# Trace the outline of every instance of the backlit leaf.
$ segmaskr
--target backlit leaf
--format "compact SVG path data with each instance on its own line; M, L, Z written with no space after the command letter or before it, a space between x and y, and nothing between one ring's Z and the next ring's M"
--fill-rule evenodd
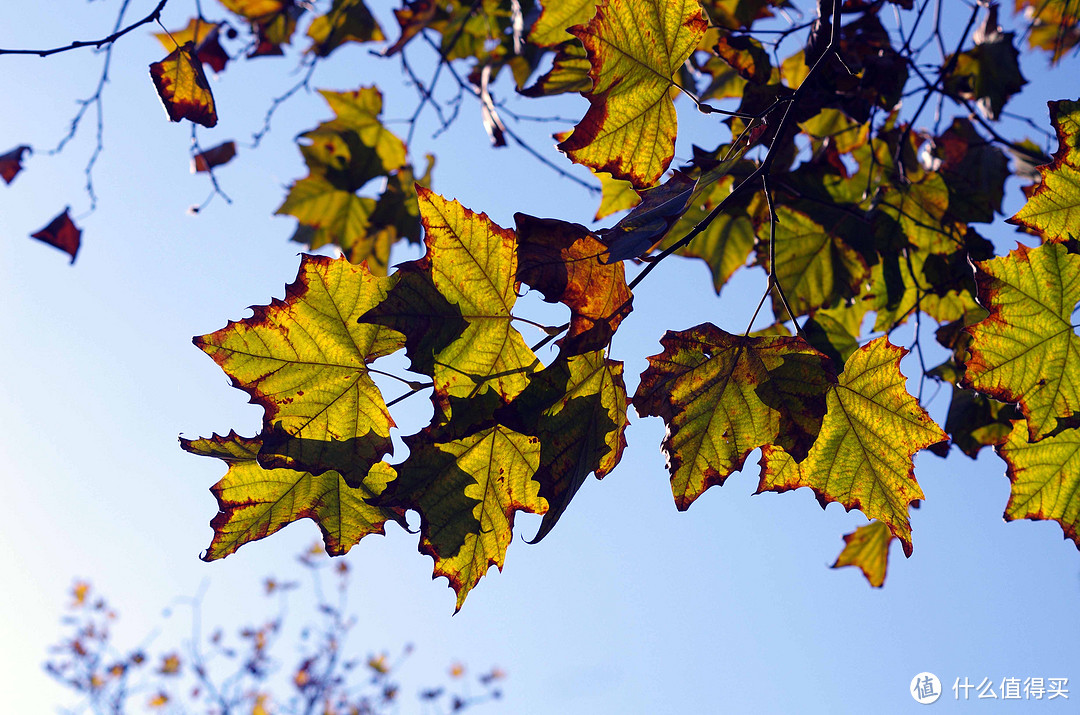
M1041 439L1053 430L1060 420L1080 411L1080 341L1071 322L1080 294L1080 257L1069 253L1062 244L1045 244L1034 249L1021 245L1007 255L978 264L979 299L990 312L987 318L967 329L972 336L964 379L965 385L1008 403L1018 403L1027 420L1031 440Z
M955 68L945 84L945 90L949 95L975 99L979 108L986 117L994 120L998 119L1004 106L1010 97L1020 91L1027 81L1020 72L1017 50L1014 45L1014 32L1003 33L998 29L987 34L984 40L971 49L961 53L957 58Z
M872 587L879 588L884 584L886 573L889 546L894 538L887 525L880 521L875 520L868 524L860 527L853 532L844 536L845 546L831 568L838 568L849 566L856 566L861 570Z
M661 447L667 456L676 506L683 511L710 486L723 484L730 474L742 468L745 458L754 449L772 444L783 444L793 452L804 456L821 428L830 378L825 358L797 337L737 337L707 323L682 332L667 332L661 340L665 352L650 357L633 400L639 414L663 417L669 431Z
M376 207L375 199L357 196L354 192L340 190L324 178L310 176L296 182L291 188L285 201L275 213L281 215L292 215L311 231L304 234L304 242L313 249L329 244L339 245L345 251L351 254L368 255L374 237L368 234L370 218Z
M335 0L330 10L314 19L309 26L307 35L313 40L312 52L321 57L325 57L338 47L347 42L361 43L386 40L381 29L369 10L362 0Z
M160 41L166 50L170 51L191 42L195 45L195 55L201 62L210 66L214 72L222 72L230 58L228 54L221 45L219 35L222 23L213 23L197 18L191 18L185 28L169 32L155 33L155 37Z
M308 517L317 523L322 533L327 554L343 555L364 536L373 533L384 534L384 523L390 519L404 524L403 511L369 505L365 500L377 496L395 475L393 468L381 462L374 465L356 489L348 486L338 472L328 470L320 475L283 468L266 470L257 462L262 443L259 438L246 438L232 434L192 440L181 439L181 446L187 451L197 455L220 458L228 465L228 472L211 490L217 499L218 513L211 523L215 536L202 558L209 561L225 557L247 543L269 536L294 521Z
M572 92L587 93L592 87L593 81L589 73L591 67L586 50L579 40L573 38L557 47L551 69L527 88L522 89L519 93L528 97L540 97Z
M228 325L217 332L194 339L195 344L213 358L232 379L234 385L249 394L252 402L265 408L261 464L266 467L286 467L320 474L334 468L353 486L361 483L371 466L391 451L389 428L394 425L379 390L368 373L367 364L400 348L402 336L383 327L357 323L357 318L384 299L391 280L372 276L363 265L354 265L345 260L304 255L296 281L286 287L285 301L275 300L268 306L253 307L254 316Z
M540 219L519 213L514 215L518 234L518 279L543 293L546 302L564 302L572 311L569 333L559 343L567 356L581 354L606 347L623 319L631 310L632 295L627 287L622 263L603 263L606 248L582 226L553 219Z
M601 0L589 25L572 28L571 33L582 41L589 54L593 87L587 95L591 106L568 139L558 145L573 161L630 181L640 188L653 185L668 167L673 156L676 127L675 109L670 97L671 79L698 44L706 29L706 23L697 0Z
M502 569L507 547L511 541L514 515L519 510L535 513L547 511L547 501L539 495L540 484L532 478L539 465L540 445L538 440L501 426L495 426L468 437L443 443L427 441L422 434L407 440L411 458L398 469L398 478L390 483L379 503L389 506L416 510L421 516L420 550L434 558L434 576L446 576L457 595L456 611L460 609L468 593L493 564Z
M612 178L609 174L602 172L596 175L601 184L601 202L594 219L598 221L607 216L617 212L632 208L640 203L640 197L630 182Z
M80 246L81 238L81 231L74 223L69 214L69 209L66 210L52 220L47 226L31 235L31 237L38 239L68 253L71 257L70 263L74 263Z
M1033 443L1028 441L1029 430L1022 421L1017 421L1007 440L996 449L1008 465L1007 474L1011 483L1011 494L1003 516L1007 520L1024 519L1057 521L1062 528L1066 539L1071 539L1080 549L1080 430L1074 428L1064 430Z
M214 127L218 121L214 99L202 68L202 63L195 58L195 46L191 41L172 51L163 61L150 64L150 73L160 98L171 121L178 122L184 118L207 127Z
M1051 164L1038 167L1042 179L1023 207L1008 222L1025 227L1041 235L1044 241L1064 241L1077 237L1080 220L1080 102L1068 101L1053 101L1049 104L1051 121L1057 132L1059 146Z
M529 41L537 46L548 47L555 46L572 39L572 35L567 31L571 26L584 25L590 21L595 13L597 0L542 0L543 10L529 32Z
M865 345L850 356L837 384L828 391L827 410L818 436L804 461L797 463L782 448L767 445L762 451L762 471L758 491L785 491L805 486L812 489L823 508L833 500L848 509L859 508L868 518L881 520L902 543L906 555L910 556L912 548L908 508L912 501L924 499L924 494L914 477L912 458L916 452L946 439L947 435L929 417L920 405L906 390L906 379L899 369L899 363L906 351L890 344L884 336Z
M0 176L6 184L10 184L18 173L22 170L22 163L23 154L32 151L30 147L25 145L21 145L0 156Z
M192 162L192 173L207 172L218 166L228 163L236 154L236 146L235 142L230 140L225 142L210 149L200 152L193 157Z

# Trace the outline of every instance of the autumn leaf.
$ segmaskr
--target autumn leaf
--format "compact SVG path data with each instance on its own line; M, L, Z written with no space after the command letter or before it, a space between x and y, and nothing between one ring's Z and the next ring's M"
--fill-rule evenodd
M577 355L606 347L623 319L632 310L632 295L627 287L622 263L603 263L606 248L582 226L553 219L540 219L519 213L514 215L518 236L518 279L541 292L547 302L562 302L572 310L568 334L558 342L566 356Z
M405 439L410 451L410 459L398 469L398 479L391 482L377 504L416 510L421 516L420 550L434 558L434 576L445 576L457 594L456 610L460 610L468 594L492 564L502 569L512 534L514 515L519 510L535 513L545 512L548 504L539 494L540 485L532 478L539 465L540 445L538 440L497 425L471 436L443 443L427 441L423 434Z
M531 544L540 541L552 530L590 473L600 479L610 473L619 462L626 444L625 436L627 397L622 375L622 363L606 359L601 350L571 357L562 355L551 365L534 375L527 389L498 414L500 421L523 433L536 437L540 442L539 466L533 478L540 484L539 495L547 501L549 507Z
M319 475L288 469L265 469L257 462L262 443L260 438L246 438L232 434L194 440L181 439L182 448L194 454L222 459L229 467L225 476L211 488L218 502L218 512L211 523L214 533L212 542L201 558L209 562L229 555L245 544L271 535L290 523L305 518L311 518L321 529L327 554L343 555L364 536L374 533L383 534L385 522L391 520L404 524L403 512L371 505L365 500L376 497L395 476L393 468L382 462L374 464L357 488L349 487L337 471L327 471Z
M74 223L69 214L69 209L65 209L62 213L52 220L47 226L31 235L31 237L40 240L68 253L71 257L70 264L74 263L80 246L81 236L81 231Z
M387 57L392 56L401 51L410 40L427 27L429 23L433 20L438 9L437 3L433 0L405 0L404 7L393 11L401 30L399 38L392 44L382 51L382 55Z
M610 228L595 232L609 249L603 260L609 263L617 262L646 255L654 249L668 232L670 228L686 210L695 192L697 182L680 171L676 171L664 184L641 192L641 200L630 213Z
M746 35L735 35L725 36L721 35L714 49L718 56L732 67L743 79L760 84L769 80L772 70L768 54L758 40Z
M965 385L1007 403L1018 403L1027 420L1031 440L1039 440L1051 432L1059 422L1080 410L1080 341L1071 322L1080 294L1080 257L1069 253L1062 244L1046 244L1032 249L1022 245L1007 255L978 264L979 301L990 311L988 317L967 329L972 336L964 379Z
M722 485L730 474L742 468L745 459L753 449L772 444L783 444L793 452L804 456L821 428L830 376L825 357L797 337L740 337L707 323L681 332L668 331L660 341L665 351L649 358L649 366L643 373L633 403L640 415L662 417L669 428L662 447L667 459L676 506L685 511L709 486Z
M6 184L10 184L18 173L22 170L22 163L23 154L27 152L32 152L31 148L25 145L21 145L0 156L0 176Z
M308 29L308 35L313 41L312 51L319 57L326 57L336 48L347 42L361 43L386 40L382 30L362 0L335 0L330 10L314 19Z
M1029 430L1022 421L1017 421L1005 442L996 448L1008 465L1007 474L1011 483L1011 494L1003 516L1007 520L1023 519L1056 521L1062 528L1066 539L1071 539L1080 549L1080 430L1073 428L1052 434L1037 442L1028 442Z
M594 85L589 73L591 66L587 52L581 42L573 38L557 47L551 69L530 86L520 90L519 94L528 97L539 97L567 93L587 93Z
M253 307L253 316L193 341L214 359L232 379L235 386L249 394L252 402L265 408L261 465L268 468L291 468L321 474L331 469L339 471L349 485L360 486L370 468L392 449L388 430L394 423L366 365L401 348L403 337L389 329L358 323L357 318L385 298L391 280L372 276L363 265L354 265L345 260L304 255L296 281L286 287L285 301L275 300L268 306Z
M601 203L593 219L598 221L607 216L636 206L641 202L641 198L630 182L613 178L605 172L595 174L601 184Z
M192 160L192 173L207 172L211 171L212 169L229 162L236 154L236 142L229 140L210 149L197 153Z
M847 566L856 566L861 570L872 587L879 588L883 586L886 575L889 545L894 538L887 525L880 521L875 520L844 536L845 546L831 568L839 568Z
M977 33L976 43L973 48L958 55L952 72L945 82L944 91L950 96L976 99L978 107L988 119L997 120L1009 98L1020 91L1027 81L1021 74L1018 59L1018 52L1014 45L1015 33L1002 31L997 24L997 5L992 5L984 26Z
M406 335L406 348L415 370L433 376L436 396L446 405L449 398L476 398L491 390L507 401L521 392L539 361L513 326L512 310L517 298L517 242L515 232L499 227L484 214L478 214L427 189L418 186L421 219L426 232L426 256L400 267L386 301L361 319L394 328Z
M530 30L528 39L532 44L542 47L551 47L571 40L573 36L568 32L568 28L578 25L584 25L590 21L595 13L597 0L542 0L542 11Z
M601 0L589 25L571 28L570 32L582 42L589 54L593 86L587 95L591 107L569 137L558 146L573 161L630 181L639 189L653 185L668 167L673 156L676 127L675 109L669 94L673 76L697 46L706 29L706 23L697 0Z
M762 451L762 472L757 492L772 491L781 492L805 486L812 489L823 508L833 500L848 509L859 508L868 518L881 520L902 543L907 557L912 553L911 532L908 509L912 501L924 499L924 494L914 477L912 458L916 452L948 438L931 419L905 388L906 379L899 369L899 363L906 351L889 343L886 337L871 341L853 353L846 363L837 384L828 390L826 413L817 438L805 459L798 464L782 447L766 446Z
M376 209L376 199L357 196L354 192L340 189L328 180L320 176L309 176L294 183L284 202L276 211L276 215L292 215L311 231L304 233L304 241L312 250L328 244L336 244L349 253L366 256L370 251L373 238L368 231L371 216Z
M1042 179L1020 211L1007 221L1039 234L1046 242L1058 242L1080 237L1077 227L1080 222L1080 102L1070 101L1050 101L1049 105L1051 121L1057 133L1059 147L1051 164L1038 167Z
M168 52L192 42L195 47L195 55L201 62L210 66L214 72L222 72L230 58L228 54L221 45L219 34L223 23L213 23L196 17L190 19L186 28L154 34Z
M160 98L171 121L176 122L185 119L207 127L214 127L217 123L217 115L214 99L202 68L202 64L195 56L195 46L193 42L188 42L174 50L163 60L150 65L150 73Z

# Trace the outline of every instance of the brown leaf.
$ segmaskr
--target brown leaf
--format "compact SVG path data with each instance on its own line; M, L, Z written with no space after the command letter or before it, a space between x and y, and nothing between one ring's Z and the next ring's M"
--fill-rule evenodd
M0 156L0 178L3 178L6 184L10 184L15 177L23 168L21 164L23 154L26 152L32 152L31 148L25 145L21 145Z
M196 59L194 43L189 42L171 52L163 61L150 64L150 74L170 120L176 122L186 119L210 128L216 125L217 117L215 103L208 83L202 68L202 63Z
M69 209L65 209L63 213L56 217L44 228L32 234L31 237L41 240L62 250L71 255L71 263L74 263L80 245L81 231L70 218Z
M236 145L234 141L230 140L212 148L198 153L192 158L192 173L207 172L216 167L224 164L230 161L236 154Z

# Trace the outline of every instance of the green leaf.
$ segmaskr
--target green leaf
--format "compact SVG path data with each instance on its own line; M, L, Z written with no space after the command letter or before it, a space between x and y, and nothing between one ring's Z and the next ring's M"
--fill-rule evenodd
M580 41L572 37L570 40L558 46L551 69L530 86L519 91L521 95L533 98L568 93L588 93L594 84L589 72L591 67L586 50Z
M954 69L945 84L945 91L949 96L976 99L978 107L988 119L997 120L1009 98L1020 91L1027 81L1020 72L1017 50L1014 45L1014 32L1002 33L999 28L986 36L985 40L958 56Z
M368 231L372 214L376 207L375 199L358 196L352 192L336 188L334 184L319 176L309 176L294 183L285 200L274 214L281 215L292 215L300 221L301 226L293 239L306 244L313 250L328 244L334 244L353 255L367 255L370 251L374 238Z
M597 0L541 0L543 9L530 31L528 38L531 43L543 47L552 47L572 39L572 35L567 31L571 26L587 24L595 13Z
M630 182L612 178L610 174L602 172L595 175L601 183L601 202L594 219L598 221L605 217L615 213L635 207L641 202L641 198Z
M746 456L754 449L772 444L780 444L803 457L817 435L825 409L825 396L831 377L825 358L798 337L736 337L708 323L680 332L667 332L661 341L665 351L651 357L632 402L640 415L662 416L669 429L661 449L666 453L676 507L683 511L710 486L722 484L730 474L742 468Z
M337 472L327 471L319 475L288 469L264 469L257 461L262 444L260 438L246 438L232 434L192 440L181 439L182 449L197 455L220 458L228 465L228 472L211 490L217 499L218 512L211 523L214 533L213 540L202 558L209 562L229 555L245 544L271 535L292 522L308 517L317 523L322 533L327 552L333 555L343 555L364 536L374 533L383 534L385 522L392 520L404 525L404 513L400 510L373 506L364 500L376 497L395 476L393 468L381 462L374 465L356 489L349 487Z
M386 39L381 29L369 10L362 0L334 0L333 6L326 14L316 17L309 26L307 34L313 41L312 51L320 57L325 57L338 47L347 42L364 43L374 41L382 41Z
M441 443L428 441L423 434L406 439L410 452L409 460L399 467L397 480L392 481L378 502L385 506L416 510L421 516L420 550L434 558L434 576L445 576L457 594L456 610L460 610L467 595L492 564L502 569L507 547L511 541L514 515L519 510L540 514L547 510L547 503L539 494L540 484L532 477L538 468L541 448L538 440L501 426L494 426L469 437Z
M1011 483L1011 494L1003 516L1007 520L1024 519L1057 521L1062 528L1066 539L1071 539L1080 549L1080 429L1067 429L1034 443L1028 441L1029 430L1022 421L1018 421L1004 443L996 449L1008 465L1007 474Z
M1080 409L1080 341L1070 320L1080 297L1080 257L1070 254L1062 244L1047 244L1031 249L1021 245L1006 256L978 264L979 301L991 311L988 317L968 329L972 336L964 379L965 385L1007 403L1018 403L1027 421L1031 440L1039 440L1054 430L1061 419L1072 416Z
M571 33L581 40L589 54L593 86L587 96L591 107L569 137L558 146L575 162L629 181L639 188L652 186L668 167L673 156L676 131L675 109L669 94L673 76L697 46L707 27L700 6L695 0L601 0L589 25L572 28Z
M1038 167L1042 179L1023 207L1008 222L1024 227L1039 235L1047 242L1059 242L1078 237L1076 228L1080 222L1080 102L1068 101L1053 101L1048 103L1052 123L1056 130L1060 145L1051 164Z
M252 402L264 407L264 443L260 463L266 467L283 467L320 473L333 469L341 473L350 485L360 484L370 468L392 449L388 430L394 425L380 392L368 373L367 365L379 357L393 353L403 345L402 335L379 326L357 324L357 318L385 298L391 280L372 276L366 267L354 265L343 259L303 256L297 280L286 287L285 300L253 308L253 316L211 334L194 338L194 343L216 361L238 387L249 394Z
M860 527L853 532L844 536L845 546L831 568L839 568L847 566L858 566L872 587L879 588L883 586L886 574L889 545L894 538L887 525L880 521L875 520L868 524Z
M767 445L762 451L762 471L758 491L785 491L805 486L812 489L823 508L833 500L848 509L859 508L868 518L881 520L903 544L906 555L911 556L912 546L908 508L911 502L925 497L914 476L912 457L918 451L948 438L905 389L906 379L899 369L899 363L906 351L890 344L883 336L867 344L851 355L837 384L828 391L827 410L817 438L805 459L799 464L781 448Z

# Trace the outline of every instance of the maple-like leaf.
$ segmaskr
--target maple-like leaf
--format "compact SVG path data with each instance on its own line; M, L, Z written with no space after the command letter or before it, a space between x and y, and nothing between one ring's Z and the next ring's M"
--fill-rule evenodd
M572 310L568 334L558 342L566 356L581 354L606 347L623 319L632 310L632 295L627 287L623 263L602 263L606 249L585 227L553 219L540 219L519 213L515 215L518 237L518 279L541 292L547 302L562 302Z
M1080 257L1069 253L1062 244L1045 244L1034 249L1021 245L1007 255L978 264L979 301L990 311L988 317L967 329L972 336L964 379L965 385L1007 403L1018 403L1027 420L1031 440L1041 439L1055 429L1060 420L1080 412L1080 341L1071 322L1080 294Z
M275 214L295 216L309 231L304 234L304 241L312 250L328 244L335 244L351 254L366 256L370 251L373 236L369 236L368 230L370 218L376 207L376 199L358 196L354 192L340 189L330 181L320 176L309 176L294 183L282 205L276 210Z
M1024 519L1057 521L1062 528L1066 539L1071 539L1080 549L1080 429L1072 428L1048 436L1037 442L1028 442L1029 431L1023 421L1017 421L1005 441L995 448L1008 465L1007 474L1011 483L1011 494L1003 516L1007 520Z
M403 7L393 11L401 30L399 38L392 44L382 51L382 55L389 57L401 51L410 40L427 27L434 18L438 9L438 4L433 0L406 0Z
M1046 242L1058 242L1080 237L1077 227L1080 223L1080 101L1049 101L1050 118L1057 134L1059 146L1051 164L1038 167L1042 179L1019 212L1007 221L1038 233Z
M602 350L571 357L563 355L543 370L535 374L524 392L498 414L499 421L540 440L539 468L533 478L540 483L540 496L547 500L549 507L532 542L538 542L550 532L590 473L601 479L613 470L620 460L626 444L625 436L627 397L622 375L622 363L605 358Z
M305 518L311 518L321 529L327 554L343 555L365 535L374 533L383 534L385 522L391 520L404 524L403 511L373 506L364 500L376 497L395 476L393 468L382 462L375 464L356 488L348 486L337 471L327 471L319 475L284 468L264 469L257 461L263 442L258 438L245 438L230 432L230 435L190 440L181 438L181 447L192 454L219 458L228 465L228 472L211 489L217 499L218 512L211 523L214 533L212 542L201 558L209 562L229 555L245 544L271 535L290 523Z
M906 380L898 366L906 351L889 343L886 337L871 341L853 353L846 363L837 384L828 390L826 413L817 439L804 460L798 463L781 447L767 445L762 451L762 471L758 491L785 491L805 486L812 489L823 508L833 500L848 509L859 508L868 518L881 520L902 543L906 555L911 556L912 546L908 507L913 501L924 499L924 494L914 477L912 457L920 450L945 440L947 436L905 389Z
M254 315L211 334L193 339L196 345L209 354L233 380L233 384L249 394L252 402L265 408L261 464L266 467L286 467L320 474L331 469L339 471L350 485L359 485L373 464L391 451L389 430L394 424L379 390L368 373L367 364L398 349L403 344L402 336L384 327L357 323L357 318L383 300L392 281L374 276L362 265L352 265L347 260L304 255L296 281L286 287L285 300L253 308Z
M883 586L886 574L889 546L894 538L887 525L880 521L875 520L868 524L860 527L853 532L844 536L845 547L830 568L839 568L847 566L855 566L860 569L871 586L878 588Z
M70 263L74 264L81 242L81 231L74 223L69 214L69 209L65 209L62 213L53 219L47 226L36 232L31 234L31 237L40 240L68 253L71 257Z
M661 449L666 452L676 506L683 511L710 486L723 484L730 474L742 468L746 456L754 449L772 444L780 444L803 457L817 436L825 410L825 396L831 380L826 358L797 337L737 337L707 323L685 331L669 332L660 340L665 352L650 357L632 402L641 416L661 416L669 428Z
M597 221L614 213L635 207L641 202L641 198L630 182L613 178L604 171L595 175L601 182L601 202L594 217Z
M992 5L985 23L977 33L975 47L959 54L956 58L954 69L945 82L944 91L951 96L976 99L978 107L987 118L994 120L998 119L1004 106L1010 97L1018 93L1027 82L1020 72L1018 53L1014 45L1015 33L1002 31L997 24L997 5Z
M210 149L197 153L192 159L192 173L204 172L208 172L214 168L229 162L236 154L236 145L234 141L230 140L216 146Z
M499 227L484 214L478 214L423 187L418 187L420 213L425 232L426 256L400 267L387 299L361 319L395 328L406 335L406 346L414 370L432 375L438 400L478 397L491 389L506 401L521 393L539 362L512 324L518 286L517 238L513 231Z
M595 232L609 249L604 258L605 262L617 262L646 255L657 246L672 226L686 210L695 192L697 181L677 170L668 180L661 185L641 192L641 201L613 227Z
M10 184L18 173L22 170L22 163L23 154L27 152L32 152L31 148L25 145L21 145L0 156L0 176L6 184Z
M467 595L492 564L502 568L511 538L515 511L542 513L547 509L547 501L539 495L540 484L532 478L539 465L541 448L538 440L497 425L470 436L446 442L432 442L422 433L406 440L410 453L409 460L398 468L398 478L391 482L377 502L381 505L416 510L421 516L420 550L434 558L434 576L445 576L457 594L456 611L460 609Z
M317 17L311 22L307 34L313 41L312 52L321 57L325 57L338 47L347 42L361 43L386 40L378 23L362 0L334 0L333 6L324 14Z
M192 42L195 46L195 55L201 62L210 66L214 72L222 72L230 58L228 54L221 45L219 34L223 23L214 23L198 18L191 18L185 28L171 31L154 34L168 52Z
M587 24L594 15L598 0L542 0L542 11L530 30L528 39L532 44L543 47L551 47L571 40L572 36L568 31L569 27Z
M519 90L520 95L530 97L541 97L573 92L578 93L587 93L592 87L593 82L589 73L591 66L587 52L581 42L576 39L572 39L558 46L549 71L539 78L530 86Z
M747 35L735 35L725 36L721 35L714 49L715 53L728 64L744 79L759 84L767 81L772 73L772 69L768 54L759 41Z
M193 42L188 42L171 52L161 61L150 64L150 74L165 109L171 121L176 122L186 119L207 127L214 127L217 123L216 107L212 93L202 68L202 63L195 57L195 46Z
M587 25L572 28L569 32L582 41L589 55L593 85L587 96L591 106L569 137L558 146L575 162L632 182L639 189L653 185L668 167L673 156L676 131L675 109L670 96L672 77L695 49L707 27L698 0L600 0L594 16Z

